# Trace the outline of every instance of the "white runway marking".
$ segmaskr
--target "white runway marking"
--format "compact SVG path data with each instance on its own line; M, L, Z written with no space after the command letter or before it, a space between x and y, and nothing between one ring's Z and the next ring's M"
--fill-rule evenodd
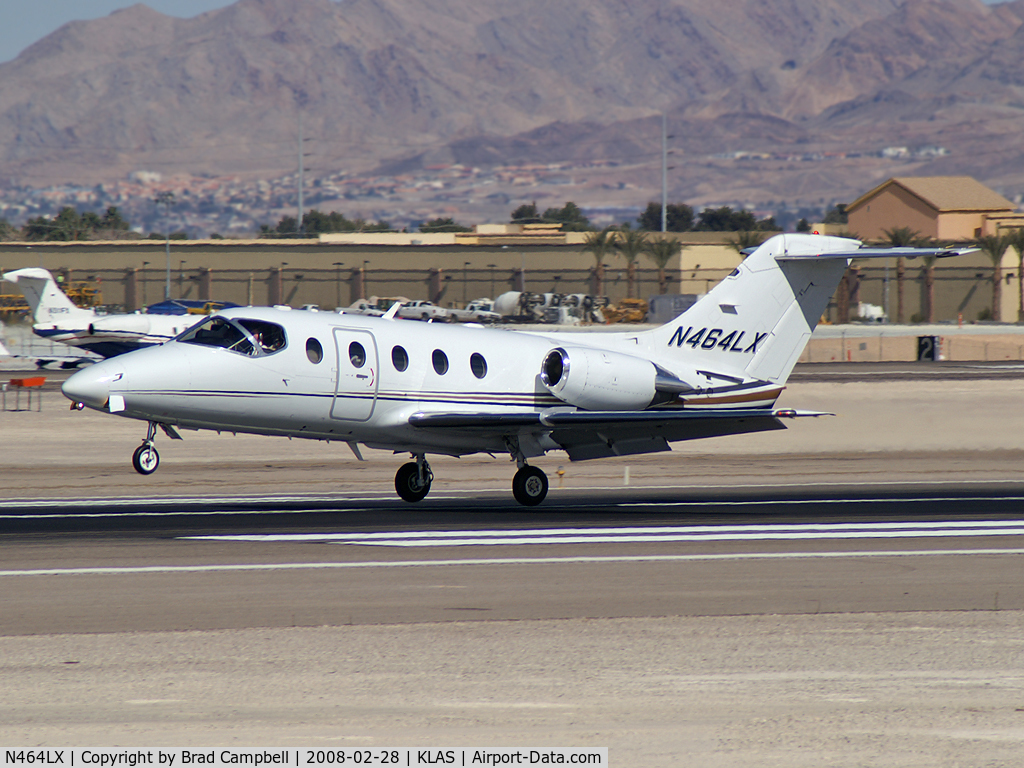
M893 522L675 526L671 527L581 528L350 533L246 534L209 535L182 537L188 539L214 541L277 542L308 542L399 547L429 547L612 543L647 543L721 541L769 541L773 540L915 538L999 536L1024 536L1024 520L1006 521Z
M524 565L591 564L680 562L758 560L835 559L899 557L1006 555L1024 555L1024 549L977 549L973 550L914 550L834 552L748 553L718 553L714 554L564 557L545 558L541 557L513 558L346 562L247 564L223 564L179 566L93 567L20 570L0 570L0 577L42 576L176 574L222 572L323 570L344 569Z

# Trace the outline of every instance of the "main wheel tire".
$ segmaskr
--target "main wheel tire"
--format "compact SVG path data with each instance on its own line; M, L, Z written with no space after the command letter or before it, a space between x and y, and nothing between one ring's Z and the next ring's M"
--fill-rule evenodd
M431 473L427 470L425 483L420 482L419 465L415 462L409 462L400 467L395 478L395 487L398 494L402 499L408 502L417 502L425 498L429 492L432 478Z
M159 454L153 446L148 444L143 444L136 449L132 458L133 467L139 473L143 475L149 475L156 471L159 465Z
M538 468L530 466L525 466L518 471L513 479L513 495L520 504L527 506L537 506L545 499L549 487L548 480L544 472Z

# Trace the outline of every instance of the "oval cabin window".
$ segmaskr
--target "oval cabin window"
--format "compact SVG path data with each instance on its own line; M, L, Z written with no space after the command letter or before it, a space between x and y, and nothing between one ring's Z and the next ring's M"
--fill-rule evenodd
M432 358L433 366L438 375L444 375L447 371L449 366L448 359L445 353L439 349L433 351Z
M409 367L409 358L405 349L400 346L395 346L392 350L392 361L396 371L403 372Z
M366 353L364 348L359 342L352 342L349 346L348 351L351 364L356 368L362 368L366 361Z
M309 338L306 343L306 354L311 363L317 364L321 362L323 358L323 349L321 344L316 338Z
M474 353L470 358L470 366L475 378L482 379L487 375L487 365L486 361L482 355L478 353Z

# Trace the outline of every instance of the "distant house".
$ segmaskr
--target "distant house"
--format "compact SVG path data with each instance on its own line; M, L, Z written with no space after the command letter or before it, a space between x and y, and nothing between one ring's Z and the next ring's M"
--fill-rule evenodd
M936 177L908 177L892 178L863 195L847 206L848 229L864 240L880 240L885 238L884 231L907 226L921 235L939 240L966 241L988 234L996 234L999 228L1024 226L1024 214L1017 214L1013 203L971 177L965 176L940 176Z

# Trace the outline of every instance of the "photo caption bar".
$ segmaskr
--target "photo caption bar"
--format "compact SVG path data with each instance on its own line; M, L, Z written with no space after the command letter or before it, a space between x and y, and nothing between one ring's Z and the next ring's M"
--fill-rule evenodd
M200 766L260 768L266 766L286 766L290 768L309 766L445 766L512 766L553 765L608 766L608 748L487 748L346 748L326 749L304 748L272 749L195 749L173 748L121 749L70 748L66 749L3 749L0 768L23 768L27 766L60 766L64 768L136 768L140 766L162 766L169 768L184 766Z

